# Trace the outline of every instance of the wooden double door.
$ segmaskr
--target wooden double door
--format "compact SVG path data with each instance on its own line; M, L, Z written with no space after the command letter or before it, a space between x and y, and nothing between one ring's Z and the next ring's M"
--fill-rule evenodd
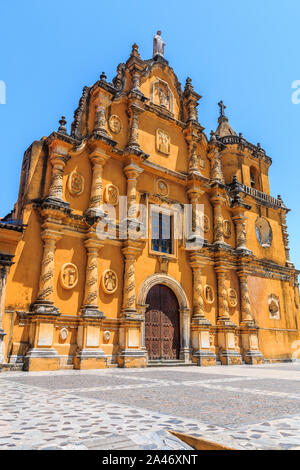
M172 290L166 286L158 284L151 288L147 296L146 302L149 306L145 315L145 343L148 353L149 359L179 359L180 338L179 305L176 297Z

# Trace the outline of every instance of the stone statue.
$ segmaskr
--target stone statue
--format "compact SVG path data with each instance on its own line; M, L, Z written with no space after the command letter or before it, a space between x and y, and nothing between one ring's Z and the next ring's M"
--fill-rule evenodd
M153 42L153 57L155 57L157 55L164 57L164 51L165 43L162 39L161 36L161 32L160 29L154 37Z

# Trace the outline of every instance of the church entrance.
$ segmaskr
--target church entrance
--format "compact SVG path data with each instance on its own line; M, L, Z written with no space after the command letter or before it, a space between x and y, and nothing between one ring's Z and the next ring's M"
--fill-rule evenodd
M169 287L159 284L152 287L147 294L146 302L149 306L145 314L145 343L148 353L149 360L160 359L179 359L180 339L179 310L179 306L176 295Z

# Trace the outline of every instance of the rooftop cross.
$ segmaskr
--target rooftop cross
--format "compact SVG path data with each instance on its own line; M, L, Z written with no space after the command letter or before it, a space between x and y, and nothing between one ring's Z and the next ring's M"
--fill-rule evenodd
M220 101L218 104L218 105L220 109L220 117L225 117L225 111L226 107L223 102L224 101Z

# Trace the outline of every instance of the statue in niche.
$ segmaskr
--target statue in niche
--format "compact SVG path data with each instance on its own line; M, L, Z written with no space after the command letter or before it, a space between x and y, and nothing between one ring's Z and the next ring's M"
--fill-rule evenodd
M213 289L210 285L206 285L204 288L204 295L206 303L210 304L213 303L214 299L214 293Z
M164 57L164 51L165 43L162 38L161 36L161 32L159 29L155 35L154 34L153 45L153 57L155 57L157 55Z

